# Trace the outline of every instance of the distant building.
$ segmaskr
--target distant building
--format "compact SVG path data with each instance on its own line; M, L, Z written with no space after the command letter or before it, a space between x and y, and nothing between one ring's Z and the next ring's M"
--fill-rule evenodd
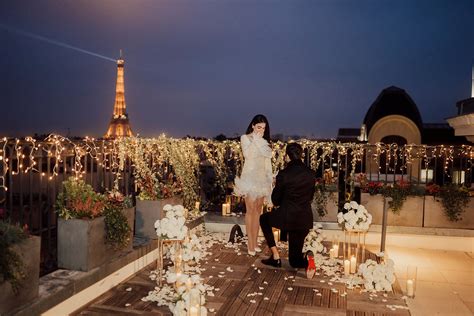
M117 72L116 93L113 114L112 118L109 124L108 130L104 136L104 138L128 137L133 135L130 125L128 115L126 111L126 107L124 87L124 61L122 55L117 61Z
M468 143L464 137L456 136L453 128L446 123L423 123L421 115L416 104L406 91L394 86L383 89L368 110L362 123L362 128L341 128L338 132L337 140L343 142L367 142L373 144L378 142L387 143L395 143L399 145L411 144L420 145L420 144L433 145L443 144L448 145L463 144ZM474 113L474 99L471 97L473 109Z
M341 128L338 133L337 140L343 142L354 142L374 144L378 143L404 145L459 145L468 143L464 136L455 136L455 131L446 123L423 123L421 115L416 104L406 91L394 86L382 90L367 112L360 128ZM385 179L399 179L404 175L408 180L424 183L432 181L441 182L444 177L445 171L441 163L432 162L437 159L432 159L431 164L425 165L420 158L411 159L411 163L404 165L403 161L406 157L397 156L401 153L397 150L395 155L391 154L390 159L386 157L386 152L378 152L377 148L367 149L367 154L364 162L365 166L365 173L372 179L379 179L381 174L385 175ZM461 174L459 170L452 169L449 173L455 183L464 183L466 179L465 174ZM401 160L396 163L397 157ZM457 164L461 163L456 159ZM470 105L474 105L473 101Z
M474 142L474 65L472 71L472 76L471 97L467 99L463 100L457 102L456 105L458 109L458 115L454 117L446 119L449 124L455 131L455 135L460 136L465 136L470 142Z

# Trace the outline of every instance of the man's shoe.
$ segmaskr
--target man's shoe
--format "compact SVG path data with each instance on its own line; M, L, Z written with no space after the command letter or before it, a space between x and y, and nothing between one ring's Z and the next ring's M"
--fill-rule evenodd
M281 261L281 259L274 259L272 254L268 259L262 259L261 262L265 265L273 266L274 267L278 267L278 268L282 266Z

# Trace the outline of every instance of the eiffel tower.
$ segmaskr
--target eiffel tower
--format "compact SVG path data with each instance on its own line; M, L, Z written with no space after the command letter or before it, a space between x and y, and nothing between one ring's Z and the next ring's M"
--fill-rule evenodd
M116 92L115 101L112 119L109 124L108 130L104 136L104 138L128 137L133 135L130 125L128 115L126 112L126 107L124 85L124 60L122 57L122 51L120 51L120 57L117 61L117 73Z

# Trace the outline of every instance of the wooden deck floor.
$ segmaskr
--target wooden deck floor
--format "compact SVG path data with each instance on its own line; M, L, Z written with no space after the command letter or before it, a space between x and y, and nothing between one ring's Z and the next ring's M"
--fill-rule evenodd
M287 261L283 262L284 267L278 269L265 267L259 261L266 256L252 257L243 254L239 256L233 249L226 248L221 244L213 246L211 255L202 266L207 269L201 274L206 283L215 287L215 296L206 297L208 310L214 311L208 315L355 315L359 316L370 315L410 315L409 310L399 309L393 311L386 305L399 305L406 306L397 282L394 286L394 292L385 296L379 292L376 296L357 290L348 290L343 283L331 283L329 279L321 274L310 280L306 279L303 270L297 271L289 267ZM125 282L112 289L73 314L78 315L172 315L167 307L158 307L155 302L144 302L140 299L156 286L156 282L149 280L149 273L156 267L153 263ZM228 266L234 271L229 273ZM220 273L224 277L218 277ZM368 255L375 257L372 253Z

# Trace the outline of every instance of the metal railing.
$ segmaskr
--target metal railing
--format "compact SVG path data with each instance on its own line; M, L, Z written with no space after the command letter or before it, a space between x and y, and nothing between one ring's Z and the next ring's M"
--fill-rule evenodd
M42 237L41 262L42 275L56 269L57 217L54 207L56 197L61 188L61 183L70 176L80 176L97 191L102 192L112 189L117 176L120 191L135 198L136 191L132 162L127 158L124 169L119 172L116 154L111 149L116 144L112 141L96 141L92 143L87 140L61 141L50 139L46 141L22 140L11 139L2 141L0 148L0 217L22 226L27 225L31 233ZM348 192L353 193L358 184L358 179L363 173L368 181L378 181L386 183L402 180L421 185L432 182L440 185L450 182L458 182L470 187L474 178L473 169L474 149L469 146L403 146L376 144L353 144L302 142L305 147L305 162L315 170L320 178L338 192L338 201L344 202ZM201 166L207 166L200 169L201 198L209 200L209 205L215 205L217 210L224 196L230 193L231 186L218 189L212 194L201 190L210 190L206 183L212 184L217 181L215 173L205 171L213 168L212 164L205 163L206 157L201 155ZM231 184L235 175L235 161L226 159L227 184ZM283 150L284 143L273 144L273 150Z

